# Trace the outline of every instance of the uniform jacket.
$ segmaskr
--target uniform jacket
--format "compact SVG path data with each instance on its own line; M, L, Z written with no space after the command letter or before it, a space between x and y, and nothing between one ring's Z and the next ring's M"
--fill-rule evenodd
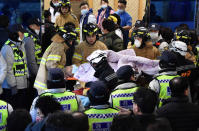
M69 22L74 23L76 28L80 27L79 26L79 24L78 20L74 14L70 13L69 13L65 15L59 14L61 15L57 16L55 23L55 26L60 26L58 27L62 26L62 27L67 23Z
M87 58L90 54L96 50L107 50L107 48L105 44L99 41L95 41L97 42L93 45L88 44L85 40L84 42L80 43L75 49L75 52L73 56L72 63L75 64L79 66L79 65L87 62Z
M116 52L123 50L123 40L117 35L116 35L115 31L111 32L108 32L110 33L106 34L100 38L100 42L101 41L106 44L107 48L110 50L112 50Z
M64 41L57 33L52 39L52 44L48 47L43 56L41 62L38 72L39 72L36 77L35 84L34 82L34 87L37 89L39 94L44 90L48 88L46 88L46 83L47 79L48 69L53 68L59 68L64 69L64 67L66 63L66 56L65 52L67 51L68 47L64 42Z
M160 53L158 49L152 45L152 42L148 41L150 42L146 42L145 48L144 46L142 49L140 49L134 46L133 48L136 54L136 56L139 56L154 60L157 59L158 56L160 56Z
M16 87L18 89L22 89L27 88L27 84L28 84L27 82L28 74L23 76L17 77L14 76L14 73L12 67L13 69L14 58L14 54L12 49L9 45L5 45L5 43L1 50L2 55L4 58L7 64L7 74L5 79L2 85L2 88L13 89L11 88ZM9 40L12 42L15 44L16 44L17 47L25 53L23 54L26 54L24 46L24 43L16 42ZM26 55L24 58L24 62L26 62L27 64L26 59Z

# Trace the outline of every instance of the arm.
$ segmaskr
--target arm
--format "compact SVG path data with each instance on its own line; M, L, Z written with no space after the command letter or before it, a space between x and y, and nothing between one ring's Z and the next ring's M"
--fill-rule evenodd
M153 90L154 91L159 94L160 90L160 85L158 81L158 80L155 79L153 80L149 83L149 88Z
M6 76L7 72L7 64L2 55L1 54L0 52L0 86L2 84Z
M76 96L78 103L78 111L84 111L85 109L81 102L80 98L77 96Z
M35 107L36 103L36 102L39 97L36 97L33 101L33 102L30 109L30 114L32 118L32 121L35 122L36 120L37 112Z
M26 53L27 61L27 65L31 76L36 76L38 71L38 66L36 62L35 53L35 45L32 39L30 38L25 38L25 45L24 45Z
M11 114L13 112L13 108L8 102L8 113Z
M123 39L122 41L119 37L113 41L114 52L115 51L119 51L123 50Z
M81 51L81 47L79 46L78 45L75 49L75 51L72 59L72 63L76 65L77 66L81 65L82 63L83 57L82 59Z
M132 17L129 15L126 19L126 26L123 27L124 30L130 30L132 27Z
M5 61L6 61L7 65L7 74L6 78L7 82L10 87L14 87L17 86L16 80L14 74L12 67L13 68L14 59L14 55L11 47L7 45L5 45L2 49L1 51L2 55L3 56Z

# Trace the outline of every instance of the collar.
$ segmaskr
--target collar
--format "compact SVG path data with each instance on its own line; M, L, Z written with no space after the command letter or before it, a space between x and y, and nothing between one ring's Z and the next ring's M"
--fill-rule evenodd
M95 106L90 106L91 108L100 109L105 109L111 107L108 105L97 105Z
M173 71L168 69L163 69L165 70L161 70L160 69L159 74L158 74L153 77L156 77L162 75L177 75L177 71Z
M64 88L60 88L56 89L48 89L43 91L42 93L62 93L66 91L66 89Z
M128 83L124 83L117 86L114 90L121 89L127 89L132 88L137 86L135 83L131 82L126 82Z

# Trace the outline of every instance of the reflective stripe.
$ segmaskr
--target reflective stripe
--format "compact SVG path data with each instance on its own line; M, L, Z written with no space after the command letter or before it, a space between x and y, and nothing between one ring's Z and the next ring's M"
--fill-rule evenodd
M44 58L41 59L41 64L45 65L46 63L46 59Z
M63 69L65 67L62 65L58 65L58 69L59 68Z
M61 57L62 56L56 55L49 55L47 59L47 61L51 60L60 61Z
M56 98L55 99L59 102L67 100L76 99L76 98L75 94L74 96L67 96Z
M123 94L118 94L112 95L112 98L116 98L125 97L133 97L133 94L135 93L121 93Z
M75 59L82 60L82 56L80 54L76 53L74 53L73 58Z
M117 115L119 113L109 113L107 114L87 114L88 116L88 118L92 118L105 119L111 118Z
M159 83L167 83L172 79L161 79L163 80L158 80Z
M34 86L45 90L46 88L47 90L46 84L42 83L38 81L35 81Z

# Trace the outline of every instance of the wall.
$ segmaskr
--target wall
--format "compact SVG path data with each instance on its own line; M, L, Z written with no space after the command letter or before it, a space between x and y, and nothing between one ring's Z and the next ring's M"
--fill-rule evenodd
M146 0L127 0L127 6L126 11L131 15L133 19L133 23L135 23L136 20L141 19L142 19L143 15L144 15L144 11L146 2ZM72 8L73 12L79 17L80 13L79 6L82 1L85 1L83 0L71 0ZM100 7L100 0L88 0L88 2L93 9L94 10L94 14L97 14L97 11ZM119 0L109 0L109 4L113 9L117 10L117 1ZM49 4L50 0L44 0L44 9L48 9L49 8Z

